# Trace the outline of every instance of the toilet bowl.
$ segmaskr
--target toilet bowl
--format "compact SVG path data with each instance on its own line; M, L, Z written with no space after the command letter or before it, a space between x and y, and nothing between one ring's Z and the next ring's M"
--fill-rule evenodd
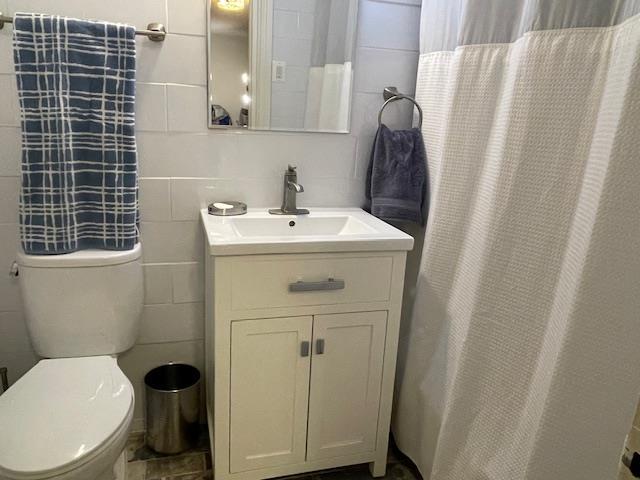
M34 349L43 358L0 397L0 480L115 480L114 466L124 461L124 449L133 419L134 399L133 386L117 365L117 355L132 347L137 337L143 301L143 286L140 243L135 249L124 252L119 251L87 250L64 255L46 256L18 255L19 279L24 305L26 322Z

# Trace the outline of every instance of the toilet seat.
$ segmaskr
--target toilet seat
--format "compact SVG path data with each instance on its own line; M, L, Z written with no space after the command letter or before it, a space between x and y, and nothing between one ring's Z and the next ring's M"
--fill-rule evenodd
M0 397L0 425L3 433L0 437L0 478L23 479L50 478L78 468L100 455L101 451L109 447L112 440L121 437L129 427L132 415L134 400L133 389L129 381L119 368L114 357L105 356L42 360Z

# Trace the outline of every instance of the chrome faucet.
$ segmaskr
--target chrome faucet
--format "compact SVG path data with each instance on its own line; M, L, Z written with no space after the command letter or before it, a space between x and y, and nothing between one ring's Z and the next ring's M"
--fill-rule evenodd
M307 214L310 212L306 209L298 209L296 203L297 194L304 192L303 186L297 183L297 176L296 167L289 165L284 174L284 185L282 205L280 209L270 209L268 213L276 215L296 215Z

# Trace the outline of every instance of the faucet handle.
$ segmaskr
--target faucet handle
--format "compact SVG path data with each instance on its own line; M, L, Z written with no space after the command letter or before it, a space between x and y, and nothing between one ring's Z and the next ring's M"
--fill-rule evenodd
M288 167L287 173L296 173L296 169L297 167L289 164Z

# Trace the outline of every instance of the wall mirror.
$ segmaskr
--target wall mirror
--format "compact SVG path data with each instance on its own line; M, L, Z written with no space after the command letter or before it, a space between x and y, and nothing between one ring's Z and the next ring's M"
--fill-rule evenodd
M353 62L357 17L357 0L209 0L208 37L208 120L210 128L348 133L349 129L354 68Z

